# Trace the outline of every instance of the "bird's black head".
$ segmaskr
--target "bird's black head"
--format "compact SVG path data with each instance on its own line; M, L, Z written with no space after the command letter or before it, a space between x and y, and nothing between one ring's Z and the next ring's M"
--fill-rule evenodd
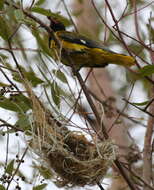
M57 31L61 31L65 30L65 28L64 24L59 21L58 20L51 17L48 17L48 18L50 21L50 25L51 29L55 32Z

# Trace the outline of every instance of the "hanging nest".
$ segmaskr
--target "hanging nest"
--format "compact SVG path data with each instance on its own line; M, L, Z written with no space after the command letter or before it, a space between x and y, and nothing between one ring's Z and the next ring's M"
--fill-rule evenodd
M69 184L73 186L78 185L76 186L93 185L100 181L106 173L108 168L112 165L115 155L114 149L112 144L108 141L102 143L94 144L90 143L82 134L78 134L74 132L69 132L69 134L65 136L61 142L55 146L50 144L51 148L47 149L45 147L44 151L47 153L47 157L51 167L56 173L57 175L57 182L59 186L64 186Z
M42 104L34 94L30 90L30 94L33 104L34 125L33 140L32 138L33 144L32 148L37 151L46 164L47 163L54 174L55 178L55 183L61 187L66 186L75 186L94 185L102 179L106 173L108 169L112 164L115 158L115 147L110 141L98 142L92 143L88 141L84 135L80 132L71 131L64 126L55 119L48 110L46 110Z

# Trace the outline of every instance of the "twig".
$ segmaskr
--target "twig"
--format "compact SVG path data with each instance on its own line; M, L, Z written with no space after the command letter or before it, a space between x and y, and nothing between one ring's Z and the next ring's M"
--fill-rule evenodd
M65 0L61 0L68 15L70 20L71 20L72 23L74 27L76 32L78 32L78 30L75 24L69 11L65 2Z
M108 29L116 39L120 41L119 37L115 34L106 22L103 18L101 14L100 15L99 11L96 6L94 0L91 0L91 2L97 14L103 23L106 27L107 29L108 27Z
M143 184L149 188L149 189L154 190L154 188L147 183L147 182L142 179L143 178L139 176L133 171L129 168L128 168L124 165L125 168L136 178L140 180Z
M137 13L136 0L133 1L134 10L134 14L135 24L136 34L143 47L145 47L145 44L141 38L139 31L138 22Z
M107 5L113 20L115 22L115 26L119 36L121 40L120 40L125 48L129 53L132 57L132 54L125 41L124 40L124 39L121 33L120 34L120 29L118 23L118 22L115 17L112 9L108 1L109 0L105 0L105 2Z
M97 185L99 186L100 190L104 190L103 186L98 182Z
M30 51L39 52L42 51L38 49L26 48L12 48L11 50L15 51ZM0 50L10 51L10 50L9 48L5 47L0 47Z
M116 112L120 114L122 115L120 116L122 116L135 123L135 124L139 124L143 126L144 127L145 127L147 126L142 123L138 121L137 121L128 115L117 108L113 107L107 103L107 101L100 100L102 99L95 94L89 89L87 88L89 93L94 97L92 98L94 98L104 106L109 108L107 109L114 110L114 108Z
M28 148L29 147L27 147L24 152L20 160L21 160L17 166L16 169L12 175L7 186L6 190L9 190L9 185L10 187L11 183L14 178L16 174L19 170L19 168L21 164L22 163L24 163L22 161L24 158L27 152Z
M100 123L100 117L92 100L89 94L82 78L80 74L78 73L80 72L77 72L75 73L77 77L84 92L88 102L90 104L91 108L92 109L98 123L99 125ZM122 166L120 162L116 159L114 162L117 167L119 170L121 174L124 178L128 185L131 189L131 190L135 190L135 189L134 185L133 185L125 171ZM103 123L102 124L102 132L106 140L107 139L109 138L107 133L106 130L106 129ZM99 133L98 133L100 129L98 130L97 131L98 137L101 137Z
M149 106L153 103L154 99L153 97L149 102L144 109L145 110L147 110Z
M12 86L19 92L20 92L19 88L15 85L17 84L14 84L3 70L0 66L0 70L5 77Z
M151 112L149 112L144 109L143 109L130 102L124 98L122 99L139 110L149 115L149 116L154 117L154 114L152 114ZM154 112L153 113L154 113Z
M98 125L96 126L101 126L101 128L99 127L100 128L96 130L98 131L95 130L98 135L98 136L102 137L97 133L101 130L102 130L103 135L107 140L108 136L108 133L107 135L106 129L103 123L102 122L102 127L101 124L101 119L97 110L93 102L91 97L88 92L84 82L79 72L74 71L75 74L81 86L86 97L89 104L90 105L93 112L96 118L97 122Z
M16 131L24 132L24 131L10 124L0 124L0 127L7 127L15 130Z
M138 13L145 9L146 8L154 3L153 1L148 4L142 7L135 11L137 12L135 13L139 12ZM120 18L120 20L127 16L133 15L135 12L134 10L133 12L126 14L122 15L124 16Z
M152 156L151 158L152 154L152 137L154 125L154 116L151 116L150 114L149 118L146 131L144 141L143 158L143 178L145 182L146 180L146 183L150 184L152 179ZM154 101L152 104L151 102L149 109L150 113L154 114ZM154 87L152 87L151 92L152 99L154 96ZM145 184L144 189L145 190L149 190L149 189Z
M132 190L136 190L136 187L135 189L134 185L130 180L123 167L119 161L117 160L114 161L121 174L127 183L128 185L131 189Z
M43 22L37 17L33 15L26 10L22 9L23 13L30 18L35 21L39 24L40 24L41 27L45 29L48 33L49 34L50 34L55 41L58 47L60 47L60 43L59 42L54 34L53 30L47 25L43 23L45 22ZM14 3L10 3L6 0L4 0L4 3L9 6L11 5L12 6L16 9L20 9L20 6L19 6Z
M11 134L7 133L7 137L6 146L6 153L5 166L5 170L7 167L8 161L9 147L9 138L10 140L9 135ZM8 130L8 129L7 128L7 130Z
M19 72L15 70L2 65L0 65L0 69L1 68L8 70L12 72Z
M111 125L108 130L109 133L110 131L119 119L121 115L122 112L123 113L124 112L128 105L127 101L123 108L121 112L121 113L119 113L117 117L116 117L114 121ZM128 100L129 100L133 90L134 88L134 84L136 83L134 83L129 94Z

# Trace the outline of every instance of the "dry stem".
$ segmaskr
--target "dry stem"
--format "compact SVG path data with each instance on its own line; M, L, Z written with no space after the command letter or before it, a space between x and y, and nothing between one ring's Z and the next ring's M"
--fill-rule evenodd
M148 125L147 123L147 128L144 140L144 144L143 157L143 180L147 182L145 183L151 184L152 178L152 137L154 125L154 117L150 116L149 115ZM152 113L154 116L154 103L153 101L151 105L150 103L149 112ZM154 87L152 87L151 92L152 99L154 96ZM145 184L144 189L145 190L149 190L149 186L148 188Z

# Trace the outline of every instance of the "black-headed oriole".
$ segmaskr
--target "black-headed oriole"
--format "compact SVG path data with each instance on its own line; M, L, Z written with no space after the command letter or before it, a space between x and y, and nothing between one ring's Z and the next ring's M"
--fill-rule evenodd
M54 19L50 17L50 26L55 33L55 35L60 45L60 47L58 47L57 43L50 36L49 41L49 46L56 51L56 57L58 56L62 63L68 66L73 66L70 64L74 64L74 67L78 70L83 67L104 67L109 64L113 64L120 65L128 67L133 65L135 64L135 60L132 56L128 56L123 54L119 54L112 51L100 44L100 43L90 39L75 32L70 32L65 30L65 26L60 22L56 19ZM67 60L69 55L72 61Z

